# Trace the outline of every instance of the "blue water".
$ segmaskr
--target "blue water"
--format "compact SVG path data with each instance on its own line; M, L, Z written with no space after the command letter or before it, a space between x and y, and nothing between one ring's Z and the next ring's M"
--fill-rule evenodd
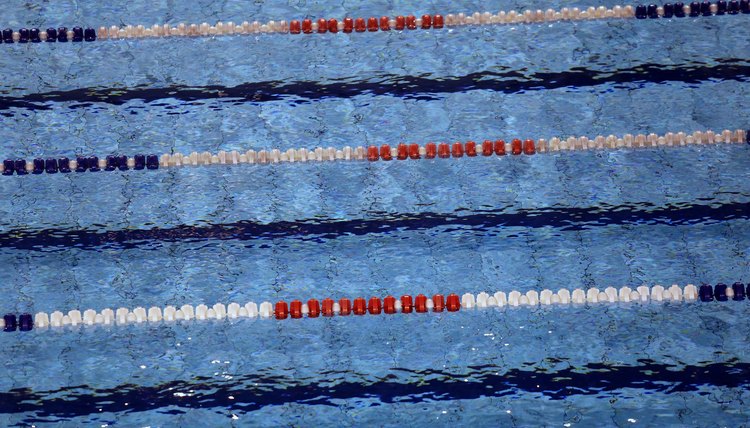
M0 284L5 312L301 299L464 292L750 281L750 148L746 145L717 146L410 162L294 164L10 177L0 179ZM585 22L309 37L273 35L70 44L2 45L0 95L2 157L153 153L473 140L748 128L749 57L747 15L677 20ZM0 425L239 426L319 425L622 426L741 426L750 424L746 410L750 372L747 350L750 310L746 301L697 305L622 305L373 317L73 328L0 335L5 355L0 371ZM147 2L138 0L115 5L11 2L4 13L7 26L138 24L369 15L511 10L522 2L302 2L271 4L260 2ZM583 5L553 1L530 5L541 8Z

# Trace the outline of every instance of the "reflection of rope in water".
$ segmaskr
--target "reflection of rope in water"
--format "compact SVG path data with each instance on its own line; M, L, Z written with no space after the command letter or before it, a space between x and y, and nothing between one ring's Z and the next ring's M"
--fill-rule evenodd
M254 164L273 164L282 162L345 161L353 160L386 161L394 160L474 157L483 156L527 155L563 151L597 150L629 148L666 147L742 143L750 143L750 131L741 130L716 132L708 131L689 134L682 132L661 135L627 134L621 137L614 136L578 137L525 140L515 139L508 143L503 140L486 140L480 144L470 141L465 143L457 142L451 145L446 143L407 144L360 147L301 149L248 151L243 153L236 151L212 153L164 154L160 157L153 155L137 155L130 157L123 155L111 155L101 158L94 156L89 157L36 159L29 161L22 159L6 159L0 166L1 175L17 175L72 172L154 169L187 166Z
M265 23L245 21L239 24L218 22L214 26L207 23L195 24L158 24L148 27L141 25L133 25L92 28L72 27L49 28L45 30L22 28L16 31L9 28L2 31L3 43L90 41L102 40L165 37L211 37L216 36L267 33L311 34L415 30L471 25L528 24L546 22L613 19L675 18L750 13L750 0L719 1L715 2L667 3L661 6L651 5L600 7L589 7L584 10L578 8L546 9L548 10L501 11L495 14L489 12L468 14L424 15L420 18L413 15L409 16L356 18L346 17L342 20L321 18L316 19L269 21Z
M88 325L117 325L202 320L215 320L247 318L262 318L291 319L357 315L405 314L435 312L455 312L462 309L485 308L525 307L610 304L678 302L744 300L750 293L750 284L735 283L730 287L724 284L718 284L714 287L703 285L699 288L690 284L684 287L673 285L667 289L658 284L652 287L642 286L632 289L626 286L620 288L608 287L602 291L597 288L553 291L546 289L539 292L532 290L523 294L518 291L474 294L466 293L461 298L456 294L443 295L437 294L430 298L422 294L415 296L405 295L397 299L393 296L352 299L344 298L337 301L328 298L321 300L311 299L304 303L298 300L260 303L250 302L241 307L238 303L223 304L218 303L209 308L203 304L195 306L187 305L177 308L173 306L129 309L125 308L105 309L99 312L89 309L84 311L72 310L65 314L57 310L51 313L39 312L33 317L29 314L21 314L17 319L15 314L7 314L0 322L0 327L7 331L28 331L34 328L58 327Z

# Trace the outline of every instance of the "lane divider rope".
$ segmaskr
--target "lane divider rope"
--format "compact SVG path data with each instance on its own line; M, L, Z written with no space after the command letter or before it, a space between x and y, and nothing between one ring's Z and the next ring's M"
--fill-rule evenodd
M522 24L565 21L613 19L679 18L704 16L746 14L750 13L750 0L720 0L715 2L665 3L660 6L654 4L631 6L600 7L549 9L545 10L501 11L494 14L490 12L465 14L426 14L419 17L408 15L372 17L346 17L340 20L335 18L270 21L263 23L257 21L237 23L231 22L217 22L214 26L205 22L200 24L158 24L148 27L142 25L102 26L98 28L65 27L42 29L36 28L4 29L1 34L3 43L73 42L162 37L210 37L224 35L271 33L306 34L379 32L395 30L440 29L448 27L475 25Z
M0 322L0 328L7 332L37 329L101 325L118 325L201 320L217 320L247 318L274 318L278 320L357 315L405 314L435 312L455 312L462 310L492 308L521 307L532 308L550 306L589 305L640 302L645 303L728 301L743 301L750 293L750 283L746 286L738 282L729 287L725 284L695 286L690 283L684 287L673 285L668 288L658 285L651 287L643 285L633 289L627 286L619 288L609 287L601 291L597 288L568 290L564 288L554 292L548 289L538 292L533 290L522 293L518 291L473 294L467 293L460 297L456 294L427 296L420 294L414 298L410 295L404 295L397 299L393 296L349 299L343 298L336 301L329 298L321 300L311 299L304 303L299 300L255 303L249 302L242 306L237 303L218 303L209 308L206 304L192 305L157 307L138 307L132 310L126 308L95 310L70 310L66 314L60 311L39 312L32 318L31 314L6 314Z
M645 134L617 136L578 137L526 140L514 139L509 142L502 140L486 140L480 144L472 142L413 144L400 144L395 147L385 144L380 146L335 148L293 149L282 151L278 149L241 152L237 151L220 151L214 154L207 152L184 155L180 153L157 155L137 155L130 157L123 155L111 155L101 158L94 156L78 156L74 160L66 157L28 160L22 159L5 159L0 166L0 173L5 176L30 174L110 171L136 169L134 170L216 165L261 164L273 164L290 162L367 160L372 162L395 160L503 156L508 155L534 155L540 153L589 150L616 150L625 148L676 147L699 145L750 143L750 131L739 129L735 131L725 130L718 133L711 131L688 133Z

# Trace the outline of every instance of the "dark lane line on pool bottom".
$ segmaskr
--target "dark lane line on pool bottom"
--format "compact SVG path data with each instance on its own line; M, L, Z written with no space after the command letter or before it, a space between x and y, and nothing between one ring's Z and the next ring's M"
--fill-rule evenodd
M570 396L615 393L627 388L643 392L668 394L686 392L709 393L700 390L707 387L748 388L750 381L750 363L733 360L721 363L681 366L662 364L648 360L640 360L638 365L617 365L598 363L558 370L506 369L496 366L472 366L467 374L455 374L438 370L418 371L399 369L375 382L348 380L354 377L368 378L348 372L337 373L327 372L322 379L309 379L305 382L280 376L238 375L231 380L208 377L198 377L190 381L173 381L151 386L124 384L110 389L93 389L85 384L51 391L37 392L23 388L0 393L0 414L32 413L37 417L71 418L106 412L140 412L163 408L182 409L220 408L238 411L253 411L267 406L291 403L332 406L341 400L358 399L371 399L382 404L448 401L505 396L523 393L542 395L552 400L562 400Z
M345 220L323 219L261 223L248 220L225 224L183 225L170 228L130 229L112 231L48 229L34 231L7 229L0 234L0 248L35 250L74 248L89 250L102 248L115 249L129 249L153 246L160 243L214 240L231 240L244 241L288 238L321 241L347 236L357 236L415 230L426 230L441 227L473 228L484 233L494 227L524 227L531 228L554 227L562 232L583 230L613 225L669 225L708 224L725 221L750 218L750 202L730 202L717 204L667 204L661 208L649 203L582 208L572 207L559 207L519 210L513 212L493 211L476 211L472 214L444 213L382 213L378 218Z
M504 71L483 71L460 76L435 77L431 76L387 75L377 76L364 80L359 78L339 79L335 82L295 81L271 81L246 83L235 86L195 86L175 85L163 88L143 86L128 88L82 88L66 91L27 94L22 96L0 96L0 110L16 109L49 110L55 108L54 103L75 103L70 108L86 108L98 103L121 105L131 101L143 101L154 106L177 107L170 103L153 103L164 100L178 100L190 103L209 100L218 100L233 104L242 103L259 103L285 100L295 103L305 103L323 99L340 98L346 99L362 95L389 96L421 100L436 100L444 98L440 94L459 93L478 90L484 90L511 94L532 91L566 88L575 89L610 84L616 84L680 82L690 84L719 80L750 81L750 64L743 60L732 58L717 58L714 65L698 62L679 64L643 64L623 69L616 69L609 71L578 67L563 72L530 72L526 69L515 70L505 67L500 68Z

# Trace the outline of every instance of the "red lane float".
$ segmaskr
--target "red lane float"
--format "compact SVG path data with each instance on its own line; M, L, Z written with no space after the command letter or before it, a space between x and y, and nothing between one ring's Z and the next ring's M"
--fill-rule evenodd
M343 32L346 33L351 33L353 30L354 26L354 22L351 17L350 19L348 17L344 19Z
M290 25L290 33L293 34L299 34L301 33L301 29L300 22L297 20L292 20L289 25Z
M458 158L463 156L464 152L463 148L463 144L461 142L457 142L453 144L452 152L452 156Z
M424 14L419 20L415 15L401 16L396 16L394 20L387 16L363 18L365 17L352 18L348 17L344 18L341 30L346 33L359 32L357 33L365 32L390 31L392 28L396 30L415 30L419 28L424 30L435 29L442 29L445 25L445 20L443 16L438 14L434 15ZM301 34L324 33L328 32L335 33L339 32L338 20L333 18L327 20L324 18L319 18L314 24L311 19L293 20L289 22L289 33L294 34Z
M506 155L505 145L506 143L502 140L498 140L496 141L495 142L495 154L499 156L503 156Z
M336 33L339 31L338 28L338 23L337 19L329 19L328 24L328 31L332 33Z
M403 313L411 313L412 311L413 304L412 299L412 297L408 295L405 295L400 298Z
M408 150L406 145L402 143L398 145L397 150L397 159L399 160L403 160L407 159L408 155Z
M485 140L482 144L482 155L485 156L490 156L492 155L494 151L494 147L492 141L488 140Z
M382 16L380 19L380 30L383 31L390 31L390 18L386 16Z
M348 17L344 18L341 30L345 33L360 32L366 32L389 31L393 29L400 31L407 29L412 30L421 29L425 30L434 29L442 29L445 25L445 18L439 14L432 15L428 14L423 14L420 19L413 15L403 16L399 15L392 19L387 16L363 18L365 17L352 18ZM289 22L289 33L294 34L301 34L324 33L328 32L335 33L339 32L338 20L333 18L327 20L324 18L319 18L314 24L311 19L293 20Z
M379 158L378 148L375 146L369 146L367 152L367 157L368 161L377 161Z
M310 299L307 304L308 306L308 317L314 318L319 316L320 314L320 306L319 302L315 299Z
M288 307L287 303L283 301L280 301L276 303L274 312L276 319L282 320L287 318L289 310Z
M416 17L412 15L410 15L406 17L406 25L407 29L411 30L415 30L417 28L416 21Z
M346 298L343 298L339 300L339 306L340 308L339 315L346 316L350 314L351 312L351 304L350 300Z
M405 22L405 18L402 16L397 16L395 21L396 21L395 29L400 31L403 30L404 30L406 24Z
M393 159L392 158L391 149L389 145L386 144L381 146L380 151L380 158L385 161L389 161Z
M522 143L520 139L513 139L511 143L511 151L513 155L520 155L522 152Z
M427 143L425 147L426 149L426 156L424 156L428 159L433 159L436 157L437 151L436 145L433 143Z
M355 315L365 315L366 311L366 304L365 299L360 297L361 298L356 298L354 301L354 307L353 311Z
M527 155L532 155L536 153L535 148L534 141L530 139L528 139L524 141L523 146L523 153Z
M447 297L446 302L446 307L448 311L452 312L459 311L461 306L460 300L458 295L456 294L451 294Z
M457 294L451 294L446 297L438 293L429 298L423 294L419 294L414 298L410 295L404 295L399 298L389 295L381 299L375 296L368 299L358 297L352 300L345 298L335 301L329 297L320 301L316 299L309 299L305 305L301 300L296 299L289 302L279 301L275 303L273 315L277 320L308 318L340 316L347 316L352 314L360 316L403 313L404 314L436 312L442 312L446 310L453 313L461 309L461 300Z
M433 28L438 29L442 29L444 26L444 19L442 15L436 14L438 15L434 15L432 24Z
M437 294L433 296L433 302L434 308L432 309L436 312L441 312L443 311L445 306L444 301L444 296L440 294Z
M429 29L431 26L432 22L432 18L430 15L426 14L422 16L422 23L421 28L424 29Z
M389 161L395 159L399 160L416 159L421 159L424 154L425 159L446 158L476 157L479 153L477 145L474 141L467 141L466 143L456 142L451 145L447 143L427 143L423 148L416 144L399 143L394 151L389 144L367 147L367 161ZM486 157L494 155L501 156L506 155L506 145L510 147L510 152L514 155L536 155L536 145L534 140L530 139L523 140L514 138L509 145L503 140L485 140L481 146L481 154Z
M303 316L302 309L302 302L298 300L293 300L289 305L290 310L289 310L291 318L300 318Z
M449 158L450 156L450 152L448 144L444 143L440 143L438 146L438 157L443 158Z
M368 306L368 312L373 315L375 315L380 314L382 309L381 307L381 303L380 299L376 297L372 297L369 301Z
M364 32L366 31L366 27L365 20L362 18L356 18L354 23L354 27L356 32Z
M384 298L383 307L384 305L384 312L387 314L395 314L396 312L396 301L394 297L392 296L388 296Z
M420 148L418 144L410 144L409 149L409 157L412 159L420 159L421 155L420 154Z

